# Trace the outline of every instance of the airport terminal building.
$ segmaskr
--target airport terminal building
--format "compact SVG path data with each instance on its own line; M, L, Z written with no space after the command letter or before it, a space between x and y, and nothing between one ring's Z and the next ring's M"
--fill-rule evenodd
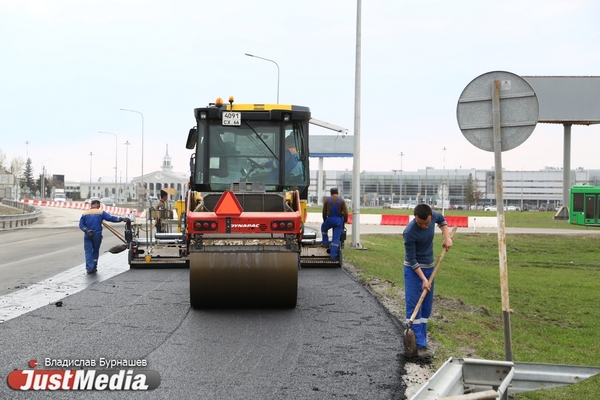
M385 204L414 204L422 202L441 208L443 202L445 208L468 205L466 193L470 176L480 196L477 206L492 205L496 204L495 169L436 169L428 168L415 171L365 172L360 173L360 205L366 207L381 207ZM548 167L537 171L503 171L503 197L506 205L536 209L543 207L549 210L557 209L562 205L563 193L563 169ZM121 182L117 184L107 181L85 182L65 182L66 193L82 192L80 198L86 198L91 186L92 197L113 197L115 189L119 194L119 202L136 201L139 195L136 191L141 181L141 177L134 177L131 182ZM319 171L311 171L311 184L309 188L309 204L322 205L319 193L327 194L330 187L339 187L341 197L352 200L353 177L351 171L336 171L324 170L322 180L318 179ZM171 200L183 199L189 178L185 173L158 170L144 174L148 196L157 196L161 189L172 189ZM575 169L571 171L571 185L580 184L600 186L600 170ZM318 191L319 182L322 182L322 187Z
M467 206L467 192L470 179L480 196L477 206L496 205L496 185L494 168L486 169L436 169L428 167L414 171L393 171L371 172L365 171L360 174L360 205L366 207L381 207L385 204L414 204L422 202L438 207ZM190 173L174 172L171 159L167 151L160 169L144 174L144 177L133 177L130 182L113 182L109 178L92 181L73 182L65 181L65 188L68 195L79 194L78 198L96 197L113 197L116 190L118 194L118 202L136 201L144 195L157 197L162 188L170 193L170 200L184 199ZM536 171L523 170L513 171L503 170L503 197L506 205L536 209L543 207L549 210L557 209L562 206L563 192L563 168L547 167ZM322 205L322 196L328 194L331 187L338 187L342 196L352 202L353 171L320 170L312 167L309 191L309 204ZM588 170L579 168L571 171L569 184L586 184L596 186L600 185L600 170ZM311 165L322 165L316 160L311 160ZM146 188L141 190L140 182L145 182Z
M446 208L450 205L455 206L465 206L468 183L470 176L476 189L480 194L479 206L496 204L496 185L494 167L486 170L476 169L436 169L429 167L415 171L365 172L360 173L360 205L367 207L380 207L387 203L411 204L424 203L441 207L442 199ZM535 171L520 170L516 171L503 171L503 196L505 204L532 209L543 207L550 210L558 209L562 205L563 193L563 169L547 167L541 170ZM340 188L340 195L347 199L352 199L353 171L323 171L323 184L322 193L326 193L330 187L336 186ZM571 171L570 180L572 185L579 184L600 185L600 170L591 170L577 169ZM317 181L318 171L313 171L309 195L311 203L321 204L318 198Z

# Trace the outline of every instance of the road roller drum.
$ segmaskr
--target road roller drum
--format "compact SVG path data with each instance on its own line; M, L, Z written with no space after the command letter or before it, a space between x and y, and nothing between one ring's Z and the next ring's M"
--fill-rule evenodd
M190 299L192 308L253 307L263 307L292 308L296 306L297 297L299 254L295 252L195 252L190 254Z

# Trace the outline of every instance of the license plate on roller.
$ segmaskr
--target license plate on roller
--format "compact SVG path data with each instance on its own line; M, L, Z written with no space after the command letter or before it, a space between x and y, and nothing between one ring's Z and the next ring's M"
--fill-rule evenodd
M223 112L222 117L222 125L227 126L240 126L241 124L241 113L239 112Z

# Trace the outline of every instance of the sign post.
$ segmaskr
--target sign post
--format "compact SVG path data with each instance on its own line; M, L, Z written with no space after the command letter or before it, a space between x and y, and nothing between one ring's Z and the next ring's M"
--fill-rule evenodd
M506 240L503 193L502 162L501 153L517 147L525 141L533 131L537 123L539 114L539 105L535 93L529 84L521 77L505 71L496 71L481 75L469 83L460 96L457 108L457 118L460 129L467 140L480 149L494 152L495 168L495 182L498 228L498 238L499 260L502 306L504 326L505 356L506 361L513 361L510 319L510 309L508 283L508 272L506 250Z

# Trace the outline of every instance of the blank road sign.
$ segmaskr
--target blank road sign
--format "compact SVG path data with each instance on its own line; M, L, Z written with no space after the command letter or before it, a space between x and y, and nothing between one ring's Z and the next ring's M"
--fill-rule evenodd
M460 96L457 107L457 120L462 133L469 142L480 149L492 152L494 151L492 98L494 81L498 80L500 84L501 151L506 151L516 148L526 140L532 133L538 121L539 107L536 95L529 83L519 76L506 71L496 71L483 74L476 78L467 85Z

